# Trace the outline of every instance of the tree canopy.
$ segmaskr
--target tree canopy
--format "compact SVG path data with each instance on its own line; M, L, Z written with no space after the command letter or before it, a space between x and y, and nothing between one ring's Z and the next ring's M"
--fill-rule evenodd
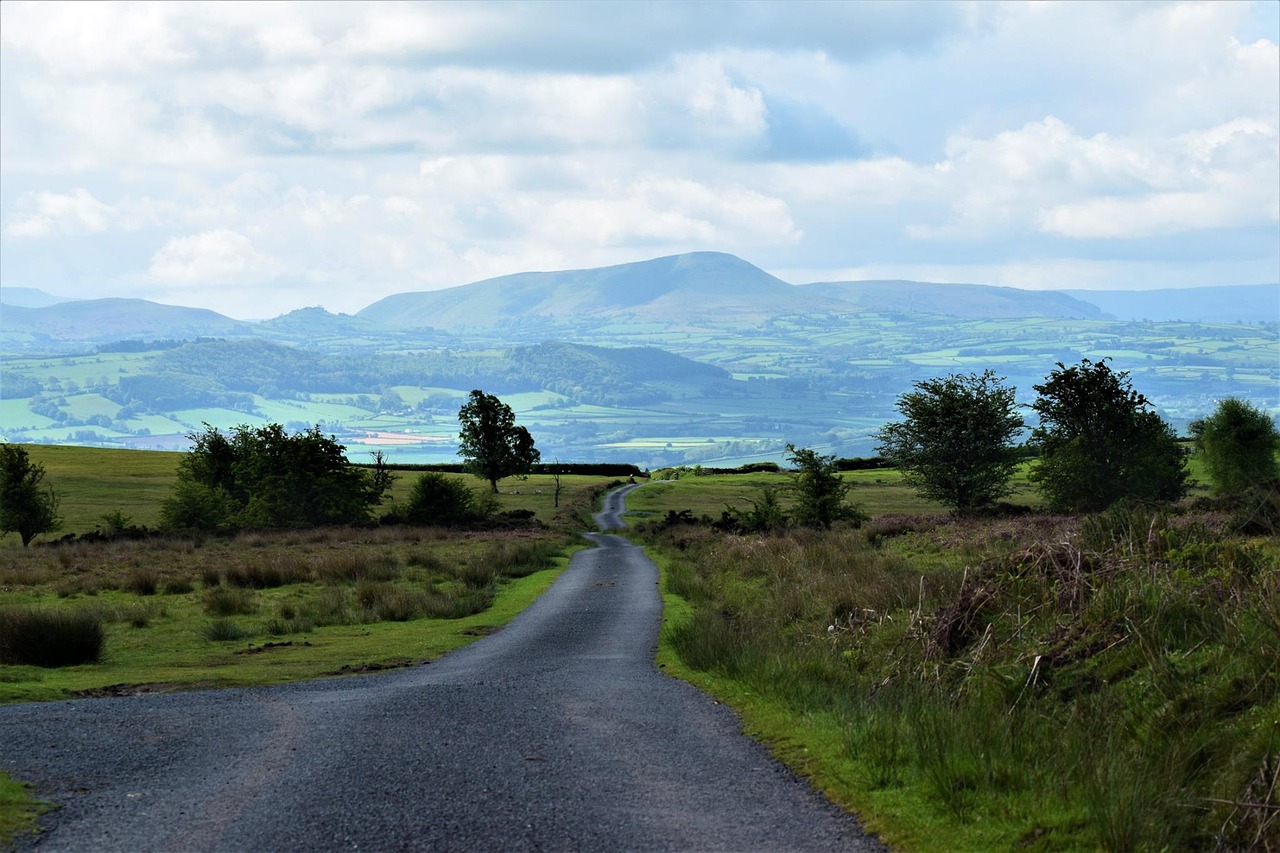
M177 485L162 507L162 520L169 527L221 530L303 527L332 524L348 524L366 521L390 484L390 477L380 465L371 472L350 465L344 455L345 447L315 427L290 435L277 423L254 428L243 424L225 434L206 423L204 432L191 435L193 446L179 463Z
M1016 413L1015 389L1001 385L1003 379L990 370L981 374L955 375L915 382L914 390L899 397L896 407L905 420L884 426L877 435L880 453L903 472L904 478L919 494L961 512L989 504L1010 493L1009 481L1017 465L1015 439L1024 427L1023 418Z
M472 391L468 402L461 407L457 416L461 425L459 451L470 471L477 476L489 482L493 493L497 493L497 482L505 477L527 473L540 459L540 453L534 445L534 440L526 428L516 425L513 411L497 397L477 389Z
M1040 396L1032 405L1041 422L1031 436L1041 455L1030 474L1051 509L1062 511L1099 511L1121 500L1172 501L1183 497L1188 489L1185 456L1172 429L1152 409L1149 400L1131 388L1127 372L1113 372L1104 359L1096 363L1084 358L1080 364L1069 367L1059 363L1043 384L1033 386Z
M1191 431L1216 493L1224 495L1241 494L1256 484L1280 477L1276 454L1280 447L1280 435L1272 418L1265 412L1238 398L1228 398L1220 401L1210 417L1191 423Z
M0 443L0 533L17 532L25 548L38 535L59 529L62 521L58 513L59 498L51 487L42 484L45 474L44 467L32 461L26 449L10 443Z

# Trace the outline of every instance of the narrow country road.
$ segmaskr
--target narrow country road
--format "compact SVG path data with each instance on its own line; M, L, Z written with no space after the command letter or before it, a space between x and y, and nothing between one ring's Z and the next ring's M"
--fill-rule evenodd
M35 785L40 795L62 806L43 819L44 833L18 843L37 850L595 850L882 850L880 844L744 736L732 714L689 685L661 674L652 663L661 613L656 569L639 548L616 536L592 533L596 547L576 553L570 567L537 602L501 631L424 667L260 689L212 691L0 707L0 768ZM607 530L621 525L622 489L609 496L597 521Z

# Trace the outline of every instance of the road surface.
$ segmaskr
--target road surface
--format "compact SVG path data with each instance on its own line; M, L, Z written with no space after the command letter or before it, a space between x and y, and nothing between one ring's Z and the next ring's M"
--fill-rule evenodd
M694 688L660 673L652 663L661 614L656 569L639 548L616 535L592 534L596 547L579 552L550 590L503 630L430 664L412 669L273 687L0 706L0 767L61 806L42 820L43 834L20 842L22 849L87 851L193 850L881 850L880 844L742 734L733 714ZM605 501L602 527L619 524L623 497L617 492Z

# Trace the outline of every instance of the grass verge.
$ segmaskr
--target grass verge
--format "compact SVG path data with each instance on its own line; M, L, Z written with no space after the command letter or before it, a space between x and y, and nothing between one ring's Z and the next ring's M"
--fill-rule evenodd
M1171 514L1124 508L1090 519L1029 517L958 522L936 516L877 520L865 530L740 537L686 525L645 533L662 569L666 613L658 663L737 708L747 731L769 744L774 753L895 846L913 850L1280 849L1280 553L1275 540L1229 533L1219 512L1192 510Z
M49 810L49 804L32 796L27 786L0 772L0 848L9 848L19 835L34 833L37 827L36 822L39 815Z

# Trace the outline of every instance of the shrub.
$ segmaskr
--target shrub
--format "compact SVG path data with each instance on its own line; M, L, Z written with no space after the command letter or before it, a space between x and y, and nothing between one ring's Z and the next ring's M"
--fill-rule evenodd
M58 608L7 607L0 610L0 662L45 667L62 667L96 662L100 659L105 642L101 615L83 610L77 611Z
M414 483L405 512L406 520L415 524L449 527L473 523L491 515L491 503L480 499L479 495L459 479L437 472L427 472Z
M1280 477L1280 465L1275 456L1280 447L1280 434L1272 418L1265 412L1236 397L1221 400L1211 417L1191 423L1191 430L1216 493L1224 495L1240 494L1257 484Z
M828 528L837 521L845 521L857 526L866 521L867 517L858 507L844 503L850 486L840 477L834 456L823 456L808 448L798 448L787 444L788 458L797 471L790 486L797 499L791 515L797 525L808 527Z

